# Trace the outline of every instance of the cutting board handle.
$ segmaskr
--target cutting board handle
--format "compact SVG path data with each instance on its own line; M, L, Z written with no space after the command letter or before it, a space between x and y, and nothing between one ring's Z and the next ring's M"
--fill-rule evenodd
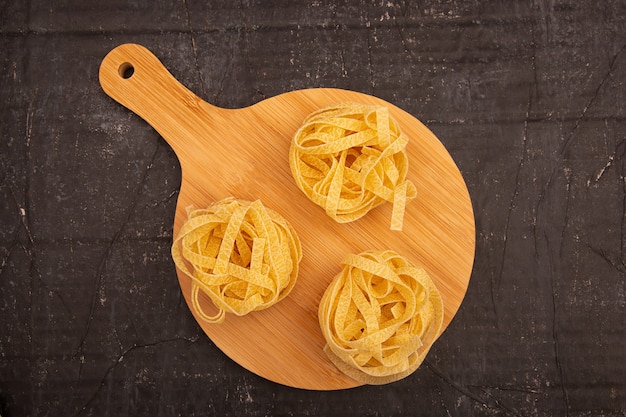
M197 142L198 120L203 120L210 124L212 114L218 114L220 109L205 102L176 80L153 53L143 46L135 44L123 44L110 51L102 61L99 72L100 84L106 94L141 117L160 133L180 158L182 150L188 148L191 142Z

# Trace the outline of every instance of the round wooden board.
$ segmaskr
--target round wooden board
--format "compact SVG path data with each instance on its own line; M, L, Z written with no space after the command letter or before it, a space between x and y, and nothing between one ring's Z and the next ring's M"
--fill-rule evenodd
M182 181L174 224L174 237L186 219L186 206L204 207L225 197L250 200L260 199L264 204L283 215L295 228L302 242L303 256L297 284L289 297L270 308L241 317L230 315L219 325L205 323L191 309L202 329L223 352L246 369L272 381L292 387L317 390L335 390L361 385L339 372L323 353L324 341L317 319L318 304L327 286L340 269L344 255L371 249L393 249L426 270L440 290L444 303L444 331L456 313L466 292L474 260L475 230L471 201L461 173L441 142L417 119L395 106L378 98L351 91L322 88L288 92L242 109L222 109L206 103L175 80L154 55L142 46L128 44L117 47L106 56L100 68L100 83L107 94L146 120L172 146L181 163ZM293 135L308 114L320 108L347 101L385 105L410 139L407 149L410 163L408 177L418 189L418 197L407 205L402 232L390 230L391 204L383 205L353 223L337 224L297 188L289 169L288 152ZM179 284L190 308L191 282L185 275L178 272ZM207 311L214 307L207 296L200 301Z

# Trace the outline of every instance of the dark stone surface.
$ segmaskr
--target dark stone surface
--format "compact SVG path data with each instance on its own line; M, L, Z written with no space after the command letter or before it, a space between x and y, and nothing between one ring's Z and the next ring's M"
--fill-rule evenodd
M573 1L493 2L433 0L418 4L403 1L339 2L148 0L127 1L32 0L23 2L0 1L0 416L329 416L626 416L626 294L625 219L626 191L626 4L622 1L585 2ZM97 76L100 61L109 50L124 42L140 43L151 49L181 82L211 103L224 107L242 107L289 90L311 87L339 87L365 92L395 103L426 123L450 151L466 179L476 214L477 248L471 283L459 312L418 372L394 384L332 392L311 392L279 386L253 375L230 360L203 335L181 296L169 251L180 172L175 155L153 129L101 92Z

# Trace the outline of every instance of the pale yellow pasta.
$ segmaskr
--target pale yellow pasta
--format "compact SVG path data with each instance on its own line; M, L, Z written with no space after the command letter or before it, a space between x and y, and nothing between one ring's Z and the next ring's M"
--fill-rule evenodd
M408 158L405 149L409 139L401 131L397 123L389 114L387 107L354 103L342 103L315 112L309 115L295 134L290 149L290 167L297 185L313 202L325 209L328 216L341 223L351 222L360 218L372 209L387 201L393 203L391 230L401 230L406 203L416 197L416 188L406 177L408 170Z
M172 257L179 270L192 279L191 298L193 308L201 319L211 323L222 323L227 312L240 316L272 306L289 294L296 282L302 253L300 241L295 231L283 217L263 205L259 200L252 202L228 198L217 202L205 209L188 208L186 221L181 228L172 246ZM200 305L199 298L200 290L208 295L219 311L215 314L207 314Z
M443 320L443 303L439 292L427 273L423 269L414 266L396 252L389 251L367 251L357 255L351 254L346 256L342 264L342 270L334 279L326 290L319 305L318 316L322 332L327 343L323 350L337 368L355 380L367 384L384 384L401 379L409 375L419 367L440 332Z

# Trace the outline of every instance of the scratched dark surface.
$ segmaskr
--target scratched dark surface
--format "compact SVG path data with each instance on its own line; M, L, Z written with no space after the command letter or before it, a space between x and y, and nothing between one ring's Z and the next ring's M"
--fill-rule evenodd
M626 222L626 2L615 0L600 2L561 1L497 2L434 0L417 4L393 0L379 2L138 0L134 1L33 0L20 2L0 0L0 416L53 416L626 416ZM204 99L221 107L243 107L284 92L309 87L341 87L379 96L410 112L431 128L449 150L466 179L476 216L476 259L468 291L460 311L419 370L400 382L333 392L312 392L276 385L248 372L229 359L204 336L182 299L169 252L180 171L174 154L152 128L101 92L97 76L100 61L109 50L128 41L149 47L180 81Z

